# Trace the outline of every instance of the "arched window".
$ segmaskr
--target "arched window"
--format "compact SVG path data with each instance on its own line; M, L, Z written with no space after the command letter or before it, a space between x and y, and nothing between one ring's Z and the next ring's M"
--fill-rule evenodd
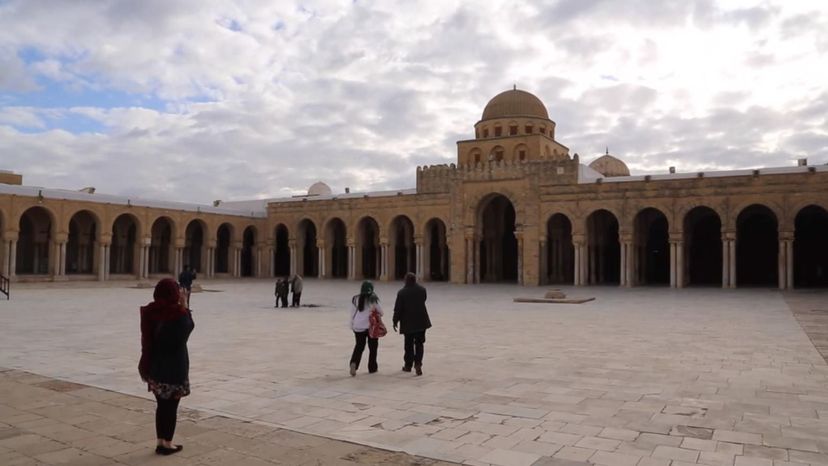
M494 129L494 133L495 137L499 137L502 136L502 127L500 126L496 126Z
M531 125L526 125L525 128L525 133L528 134L532 134L533 130L533 126Z

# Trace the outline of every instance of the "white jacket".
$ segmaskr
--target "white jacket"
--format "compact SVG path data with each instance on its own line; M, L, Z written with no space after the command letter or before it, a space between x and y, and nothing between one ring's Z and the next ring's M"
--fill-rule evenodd
M369 317L372 309L376 309L380 316L383 316L383 312L379 303L366 304L366 308L362 311L358 311L356 305L352 304L351 309L351 329L355 332L363 332L369 329L370 325Z

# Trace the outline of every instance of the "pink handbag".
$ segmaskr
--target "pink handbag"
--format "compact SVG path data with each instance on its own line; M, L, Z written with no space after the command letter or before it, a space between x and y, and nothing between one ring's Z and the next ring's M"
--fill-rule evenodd
M369 317L369 337L376 339L383 337L387 334L387 329L382 320L380 314L373 308Z

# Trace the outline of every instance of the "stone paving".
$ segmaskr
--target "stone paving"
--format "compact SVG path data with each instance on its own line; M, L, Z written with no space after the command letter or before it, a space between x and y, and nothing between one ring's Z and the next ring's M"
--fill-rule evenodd
M193 394L182 405L201 412L449 461L481 465L732 465L828 465L828 367L791 311L782 294L772 290L565 288L570 296L593 295L598 299L582 305L513 304L512 297L540 295L544 289L499 285L469 287L429 283L429 309L435 328L428 333L423 377L400 372L402 338L392 334L380 341L379 374L347 376L347 363L353 339L347 327L347 302L359 287L355 282L306 280L305 300L321 307L273 310L271 282L206 283L207 292L192 295L196 326L191 342ZM137 307L150 299L151 289L57 287L45 289L18 287L11 302L0 302L0 366L23 369L52 377L146 397L136 371L139 344ZM795 294L805 307L824 308L826 293ZM379 284L376 290L390 311L398 284Z
M185 444L184 450L171 457L160 457L154 454L154 401L19 371L0 369L0 464L7 466L46 464L90 466L95 465L130 465L134 466L167 465L219 466L231 464L235 466L310 465L356 466L361 465L396 464L416 466L450 466L445 463L290 431L267 425L207 414L191 409L180 409L175 442Z

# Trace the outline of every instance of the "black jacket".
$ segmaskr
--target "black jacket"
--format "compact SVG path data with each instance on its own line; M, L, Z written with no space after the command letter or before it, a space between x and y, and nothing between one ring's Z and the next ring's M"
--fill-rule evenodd
M403 334L421 332L431 327L431 323L427 311L425 304L427 297L426 289L417 283L411 285L407 285L398 292L394 308L393 322L395 326L398 322L400 326L399 332Z
M156 328L154 334L150 377L157 382L172 384L181 384L188 380L189 368L189 361L187 343L190 334L195 327L190 312L175 320L161 322Z
M191 270L185 270L180 273L178 279L180 286L186 288L191 288L193 282L196 278L196 273Z

